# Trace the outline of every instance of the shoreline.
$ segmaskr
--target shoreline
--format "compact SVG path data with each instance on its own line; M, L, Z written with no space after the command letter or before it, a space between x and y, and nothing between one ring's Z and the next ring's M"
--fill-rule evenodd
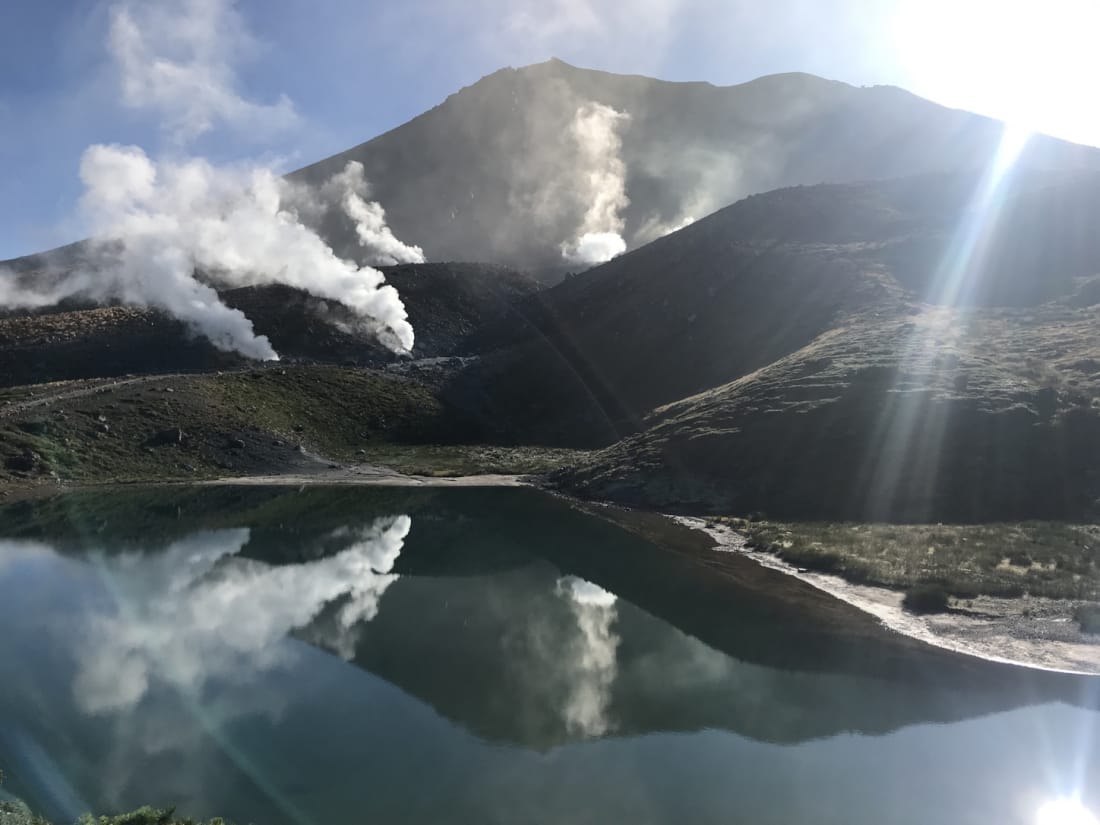
M1040 638L1036 633L1042 620L1022 619L1017 610L1005 609L1019 604L1019 599L984 599L984 605L992 611L980 617L959 612L918 615L902 609L903 593L883 587L855 584L835 575L800 569L768 553L749 549L747 537L724 525L711 525L703 518L669 515L672 521L709 536L715 543L714 552L736 553L766 568L782 573L809 585L872 616L888 629L903 636L938 648L984 660L1048 671L1100 677L1100 644ZM991 614L999 608L1000 615Z
M988 611L978 616L959 611L937 614L917 615L902 609L903 593L888 588L851 583L838 576L798 568L768 553L749 549L746 536L725 525L714 525L701 518L639 510L707 537L713 544L709 553L733 553L765 568L796 579L876 620L886 629L913 641L974 658L1035 669L1100 677L1100 644L1044 638L1036 632L1043 619L1022 618L1019 599L983 599L981 606ZM139 486L304 486L308 485L467 488L540 488L528 474L487 474L440 476L410 475L379 465L359 464L297 472L187 480L179 479L121 483L88 483L62 486L36 485L8 490L16 495L2 498L7 501L81 491ZM601 505L553 490L543 491L569 500L585 509ZM620 509L614 502L602 504ZM660 547L661 539L651 538Z
M440 476L430 476L407 474L383 466L364 464L359 464L308 472L230 477L223 477L182 483L209 486L253 485L258 486L293 486L311 484L362 486L484 487L513 487L534 486L525 480L528 476L517 474L483 474Z

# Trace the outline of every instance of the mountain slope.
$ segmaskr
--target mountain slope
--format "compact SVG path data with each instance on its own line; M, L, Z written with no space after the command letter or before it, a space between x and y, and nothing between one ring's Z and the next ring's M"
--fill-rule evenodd
M982 168L994 154L1003 133L997 121L940 106L893 87L859 88L805 74L774 75L727 88L704 83L676 83L581 69L553 60L519 69L503 69L458 92L433 109L386 134L291 174L294 179L318 185L353 160L363 163L373 191L399 237L422 246L430 260L486 260L523 267L564 270L560 245L576 236L586 208L583 180L587 173L569 129L579 106L588 102L602 103L630 116L620 128L626 175L625 241L632 248L747 195L792 185L850 181ZM1100 151L1041 137L1031 142L1024 162L1046 169L1100 169ZM342 254L355 254L355 240L346 227L326 226L326 234Z
M240 356L220 351L204 339L198 338L182 324L155 311L121 307L94 307L74 303L33 312L0 313L0 387L77 378L107 377L128 374L221 369L248 363ZM497 266L474 264L428 264L385 267L387 280L399 289L418 337L412 355L421 358L469 354L472 334L487 323L507 321L514 305L537 289L538 285L529 275ZM392 361L394 356L374 340L344 323L351 320L341 306L314 298L305 292L282 285L228 289L221 294L228 304L245 312L259 334L267 335L283 359L380 365Z
M1089 305L1097 284L1088 277L1100 273L1100 242L1090 228L1089 218L1100 205L1100 175L1054 178L1020 174L1003 198L998 218L985 230L970 196L984 184L973 176L928 176L888 182L793 188L750 197L679 231L528 299L519 309L538 331L516 340L514 326L496 336L488 329L481 350L497 349L455 380L454 393L470 395L468 385L478 385L485 418L519 422L524 429L512 438L604 444L636 430L648 410L737 379L805 347L827 331L848 325L852 315L895 317L914 313L921 302L969 306L1035 306L1057 298ZM960 264L958 251L976 231L983 236L979 251Z
M750 199L539 296L558 335L589 360L587 375L600 377L602 395L630 404L622 440L560 477L563 484L586 495L649 504L742 513L758 511L787 518L950 520L1094 517L1100 488L1100 243L1090 226L1100 200L1100 178L1023 175L999 197L995 214L962 195L982 187L962 179L941 177L785 190ZM671 305L675 319L689 312L695 326L676 337L662 316ZM593 297L612 283L624 299L606 309ZM511 378L505 369L490 379L507 398ZM761 337L746 341L742 327Z

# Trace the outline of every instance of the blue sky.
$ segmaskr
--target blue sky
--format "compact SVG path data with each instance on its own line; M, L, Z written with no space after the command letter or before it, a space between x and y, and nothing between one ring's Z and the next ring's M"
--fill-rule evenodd
M187 153L217 161L258 160L291 169L346 148L400 124L500 66L528 64L556 56L581 66L730 85L772 72L806 71L857 84L894 83L947 104L1026 122L1029 126L1082 142L1100 144L1100 115L1093 109L1100 69L1088 39L1100 26L1100 4L1092 0L664 0L411 0L396 2L337 0L92 0L5 0L0 9L0 260L74 240L84 233L75 209L82 190L78 172L82 151L93 143L138 144L153 156ZM210 59L200 39L210 37L232 111L214 115L210 130L180 138L166 122L179 114L148 88L125 90L127 67L110 35L114 9L133 7L139 24L155 27L159 10L176 21L144 45L173 59L180 56L173 38L196 9L220 16L212 30L195 29L189 45ZM252 107L247 118L231 107Z

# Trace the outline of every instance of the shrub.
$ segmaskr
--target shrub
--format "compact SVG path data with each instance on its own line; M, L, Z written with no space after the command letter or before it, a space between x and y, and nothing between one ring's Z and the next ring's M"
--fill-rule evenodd
M1074 618L1079 624L1082 632L1092 634L1100 634L1100 605L1091 604L1078 607L1074 614Z
M920 583L906 591L903 601L903 607L910 612L918 614L929 614L946 612L948 608L948 593L942 584L934 583Z

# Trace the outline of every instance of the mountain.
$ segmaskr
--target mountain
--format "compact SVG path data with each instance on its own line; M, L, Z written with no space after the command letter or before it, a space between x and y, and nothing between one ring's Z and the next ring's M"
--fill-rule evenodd
M618 128L629 205L623 211L624 237L630 249L748 195L799 184L855 181L984 168L1002 138L1002 125L994 120L943 107L894 87L859 88L806 74L779 74L724 88L701 82L672 82L586 70L555 60L518 69L503 69L454 94L438 106L386 134L293 173L290 178L318 186L353 160L360 162L398 237L422 246L430 260L484 260L536 270L565 271L560 245L576 236L587 207L584 178L589 173L569 132L579 107L594 101L629 116ZM1043 169L1100 169L1100 151L1043 137L1030 142L1023 163ZM350 226L330 225L324 233L342 254L355 255L357 247Z
M1005 162L1001 123L947 109L895 88L857 88L807 75L777 75L726 88L586 71L552 61L488 76L398 129L291 175L300 184L319 186L352 161L361 162L396 234L435 260L481 259L491 264L435 264L388 268L418 335L413 361L398 361L349 327L340 307L283 287L226 291L225 301L242 309L288 360L387 368L388 377L318 369L331 407L354 410L369 400L379 410L369 427L340 421L345 452L371 433L393 431L395 418L374 395L390 391L407 417L420 408L424 420L399 439L441 438L445 418L463 438L498 444L600 448L554 479L573 493L652 506L808 518L952 519L1092 517L1100 484L1100 239L1092 220L1100 211L1100 151L1035 136L1011 165ZM51 380L243 366L155 312L70 305L0 317L0 373L11 386ZM306 425L324 452L324 427L338 427L318 409L308 368L263 371L263 383L233 375L232 428L204 417L205 395L222 389L204 376L163 388L198 393L185 410L134 424L135 445L184 423L214 445L236 444L264 403L280 407L258 439L288 443ZM628 203L621 211L628 252L547 288L526 272L562 274L562 245L580 229L589 174L621 170ZM37 444L39 402L15 392L5 450L14 474L24 465L52 469L53 442ZM571 128L579 112L596 103L619 112L599 170L588 167ZM20 278L48 277L82 256L80 244L8 264ZM78 452L102 436L59 416L60 446ZM336 220L320 229L343 256L359 254L351 227ZM137 409L159 411L140 384L122 388ZM92 422L111 409L81 395Z
M619 441L559 477L564 485L585 495L659 507L675 506L799 518L980 519L1089 516L1100 493L1100 279L1100 243L1090 225L1100 203L1100 176L1024 175L989 203L968 196L985 190L983 181L958 176L788 189L753 197L532 298L539 304L539 335L507 345L477 366L486 404L500 420L521 421L527 440Z

